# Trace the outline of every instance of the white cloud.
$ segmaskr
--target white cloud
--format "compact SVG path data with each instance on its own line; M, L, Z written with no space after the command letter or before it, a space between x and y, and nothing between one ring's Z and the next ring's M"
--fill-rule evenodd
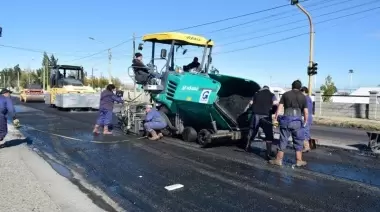
M369 36L373 38L380 39L380 31L377 31L377 32L369 34Z

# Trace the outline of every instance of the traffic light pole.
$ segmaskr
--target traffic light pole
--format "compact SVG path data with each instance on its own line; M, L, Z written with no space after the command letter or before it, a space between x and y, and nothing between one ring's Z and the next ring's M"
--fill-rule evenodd
M312 68L314 65L314 28L312 20L312 18L309 12L308 12L299 4L297 0L296 1L292 0L292 5L296 5L307 17L309 22L310 30L309 56L309 68ZM312 93L312 83L313 79L312 75L309 74L308 87L309 93L307 94L311 95Z

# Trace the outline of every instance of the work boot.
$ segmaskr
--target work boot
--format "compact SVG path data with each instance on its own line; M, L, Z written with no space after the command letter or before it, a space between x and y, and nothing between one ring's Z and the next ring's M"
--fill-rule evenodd
M301 152L305 153L310 151L310 145L308 140L305 140L304 143L303 147L303 151Z
M161 132L157 134L159 135L158 136L160 139L164 137L164 136Z
M149 140L156 140L160 139L160 138L154 130L153 130L150 132L151 136L150 138L149 136Z
M282 161L284 153L285 152L279 151L277 154L276 158L271 160L269 160L269 163L272 165L282 166Z
M99 125L95 125L93 130L93 134L98 135L99 133Z
M296 151L296 166L299 167L304 166L308 163L307 162L302 160L302 152L300 151Z
M108 125L104 126L103 134L109 135L112 134L111 130L110 132L108 126L106 126Z

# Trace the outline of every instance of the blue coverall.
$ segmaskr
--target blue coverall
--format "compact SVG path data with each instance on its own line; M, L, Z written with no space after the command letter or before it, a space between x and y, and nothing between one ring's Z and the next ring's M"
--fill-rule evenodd
M284 115L278 117L279 126L280 130L280 143L279 147L280 151L284 151L288 144L288 138L292 135L294 147L297 151L302 151L304 143L305 137L305 129L302 117L303 109L307 107L307 102L305 97L300 91L292 90L284 93L279 103L284 105Z
M150 132L153 130L160 130L164 129L167 125L166 121L165 120L157 110L153 109L151 109L147 114L145 118L145 120L144 127L146 131Z
M308 120L305 126L305 140L309 140L311 138L310 133L310 128L312 124L313 118L312 113L313 115L313 102L310 96L307 95L306 98L309 115L308 116Z
M8 131L7 115L11 116L13 119L15 115L15 112L13 104L11 99L2 95L0 95L0 141L2 141L6 135L7 135Z
M121 97L119 97L111 91L107 90L104 90L101 94L99 109L99 115L96 124L100 126L108 126L112 124L114 102L123 103L123 101Z

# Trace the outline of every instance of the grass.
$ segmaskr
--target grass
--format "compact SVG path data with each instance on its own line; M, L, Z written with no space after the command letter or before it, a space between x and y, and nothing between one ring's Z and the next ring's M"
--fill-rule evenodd
M314 117L313 120L313 124L322 125L333 126L337 127L352 128L362 129L370 131L380 131L380 121L371 120L365 119L352 118L340 117Z

